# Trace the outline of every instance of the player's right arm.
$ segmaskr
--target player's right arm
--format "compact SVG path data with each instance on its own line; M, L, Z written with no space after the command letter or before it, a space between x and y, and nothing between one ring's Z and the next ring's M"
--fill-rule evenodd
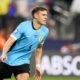
M0 61L3 62L7 59L7 53L16 40L12 37L10 36L8 40L6 42L3 48L2 54L0 58Z
M21 39L20 38L23 33L24 29L24 23L23 23L19 24L19 25L15 30L14 32L13 30L13 32L8 39L5 44L3 48L2 54L0 58L1 62L4 62L5 61L7 57L7 53L11 47L17 39Z

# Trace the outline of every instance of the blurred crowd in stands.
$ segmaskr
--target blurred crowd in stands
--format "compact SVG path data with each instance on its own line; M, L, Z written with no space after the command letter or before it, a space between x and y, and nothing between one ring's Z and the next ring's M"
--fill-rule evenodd
M49 34L48 38L50 39L57 40L65 39L63 40L68 39L72 40L79 39L80 41L80 21L79 23L80 19L80 10L79 6L80 4L80 0L0 0L0 35L2 35L7 34L5 35L6 39L6 41L12 31L16 28L19 23L23 21L31 18L31 10L36 6L41 6L46 7L49 11L49 19L47 23L47 25L50 31L49 30Z

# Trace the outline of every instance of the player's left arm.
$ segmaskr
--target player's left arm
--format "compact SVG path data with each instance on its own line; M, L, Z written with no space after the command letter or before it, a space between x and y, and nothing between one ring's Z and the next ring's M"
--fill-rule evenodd
M42 73L40 65L41 61L41 59L43 51L43 46L46 39L48 35L49 31L48 28L45 32L45 34L42 39L39 45L38 46L38 47L35 52L35 60L36 64L35 77L36 80L41 80L41 73Z
M38 45L40 46L36 49L35 53L35 57L36 67L35 74L35 78L36 80L40 80L41 78L41 70L40 66L42 54L43 45Z
M40 63L42 55L43 45L38 45L40 46L36 49L35 54L36 67L40 66Z

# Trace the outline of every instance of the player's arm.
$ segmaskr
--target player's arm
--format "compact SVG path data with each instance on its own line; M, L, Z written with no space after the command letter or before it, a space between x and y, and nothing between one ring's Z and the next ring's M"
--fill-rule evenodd
M36 67L38 67L40 64L41 59L42 55L42 51L43 45L38 45L40 46L36 49L35 54Z
M40 66L42 54L42 51L43 45L38 45L40 46L36 49L35 53L35 57L36 67L35 74L35 78L36 80L40 80L41 78L41 71Z
M12 37L10 36L8 40L6 42L3 48L2 55L0 59L2 63L3 62L5 61L7 57L7 53L16 40Z
M22 22L23 23L19 24L17 28L13 31L5 44L3 48L3 50L1 58L0 58L3 63L6 59L7 53L16 40L19 39L24 32L24 28L25 30L24 25L26 23Z
M42 74L40 66L42 54L43 49L43 45L48 35L48 32L50 31L47 30L44 37L40 43L37 49L36 48L35 56L36 66L35 75L35 79L37 80L41 80L41 72Z

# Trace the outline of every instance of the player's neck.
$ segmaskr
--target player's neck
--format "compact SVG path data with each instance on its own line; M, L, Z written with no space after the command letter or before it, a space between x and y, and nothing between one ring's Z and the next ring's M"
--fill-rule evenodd
M33 26L35 30L36 30L40 29L41 25L42 24L38 23L40 22L35 19L33 19Z

